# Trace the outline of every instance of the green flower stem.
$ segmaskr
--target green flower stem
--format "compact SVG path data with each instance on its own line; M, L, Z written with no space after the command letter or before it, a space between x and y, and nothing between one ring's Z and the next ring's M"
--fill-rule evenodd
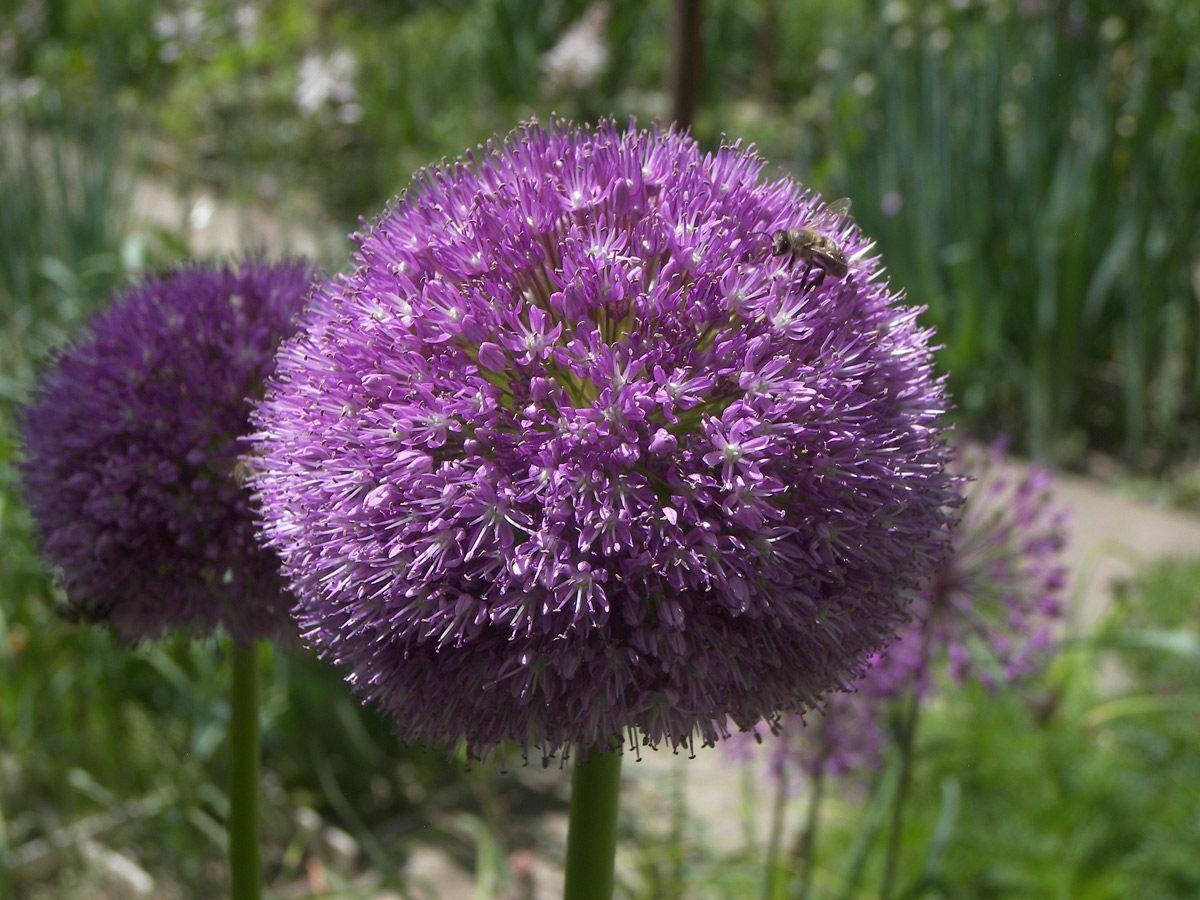
M569 812L564 900L612 900L614 889L614 872L621 758L621 752L602 752L598 746L588 750L587 761L578 761L573 772Z
M786 874L781 868L780 859L784 827L788 802L788 773L786 765L781 765L775 785L775 795L765 860L765 875L763 895L764 900L775 900L782 895Z
M685 772L688 761L677 757L671 777L670 796L671 809L670 844L670 858L671 870L669 892L666 896L666 900L681 900L684 896L684 836L687 823L686 788Z
M261 900L262 880L260 855L259 800L260 739L259 732L260 648L256 642L247 647L234 646L232 654L232 690L231 694L229 818L228 827L231 900Z
M881 900L891 900L895 880L898 871L900 843L904 809L909 791L914 750L914 740L917 727L920 705L920 693L914 689L911 695L899 736L900 768L892 810L880 892Z
M828 709L820 726L818 758L809 789L810 793L804 827L797 839L794 852L796 867L800 873L800 880L794 896L797 900L808 900L812 889L817 831L820 823L820 815L826 781L826 767L831 751L831 742L829 738L829 718L832 713Z
M891 819L880 891L880 900L891 900L894 883L899 868L900 840L905 805L907 801L911 781L915 739L919 716L921 696L919 688L914 683L906 712L897 737L900 760L900 767L891 814ZM920 636L918 671L923 671L930 656L930 630L924 627ZM940 582L934 584L933 608L937 610L942 592Z

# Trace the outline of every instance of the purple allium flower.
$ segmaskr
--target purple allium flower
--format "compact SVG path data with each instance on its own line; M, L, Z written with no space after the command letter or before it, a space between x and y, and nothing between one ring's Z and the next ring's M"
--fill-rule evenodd
M938 571L927 595L927 610L915 605L913 613L924 618L933 645L947 647L951 675L957 679L973 674L989 687L999 679L1011 681L1038 670L1053 649L1052 626L1064 613L1062 599L1068 573L1061 557L1066 544L1067 510L1056 503L1052 488L1053 473L1034 464L1022 471L1004 463L998 446L985 453L977 449L961 452L957 470L977 475L953 539L954 551Z
M279 342L292 333L316 270L299 259L275 265L250 260L224 269L191 264L128 288L72 345L56 352L23 417L23 483L45 558L58 569L68 600L60 612L76 619L111 624L125 640L153 639L169 629L184 628L201 635L222 624L240 644L289 626L277 555L257 544L249 494L235 475L253 395L260 394Z
M743 729L780 710L802 710L854 677L864 658L902 621L912 593L943 555L955 486L944 468L942 383L932 374L928 333L889 290L867 240L846 222L831 233L853 264L848 277L816 280L804 264L771 256L769 232L813 220L822 202L790 180L760 182L763 162L737 144L706 155L684 134L603 124L592 130L554 122L546 130L532 123L461 161L421 173L418 183L358 236L357 270L334 286L287 345L259 411L254 482L263 504L266 539L284 558L303 634L327 659L346 666L359 692L383 705L407 739L465 741L479 754L508 739L551 755L574 742L608 744L633 725L647 745L712 743L727 733L726 716Z
M783 739L772 745L774 765L791 759L810 775L820 768L831 775L874 770L882 764L892 703L915 692L927 696L935 687L931 668L944 664L953 680L973 675L990 688L999 679L1012 681L1031 674L1046 662L1053 647L1050 628L1063 612L1061 597L1066 584L1066 570L1061 557L1066 541L1066 511L1055 502L1051 473L1034 465L1023 471L1004 463L997 447L986 456L977 449L961 450L951 470L978 473L963 505L961 520L952 535L953 553L941 564L930 586L912 605L913 620L886 649L874 653L853 691L831 694L824 719L814 723L791 718L782 724Z

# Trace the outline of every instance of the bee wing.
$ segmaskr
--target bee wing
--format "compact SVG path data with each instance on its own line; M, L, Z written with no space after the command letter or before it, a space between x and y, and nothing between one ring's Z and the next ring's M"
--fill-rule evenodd
M851 206L851 198L843 197L830 202L818 216L816 221L823 223L834 224L840 224L841 220L847 217Z

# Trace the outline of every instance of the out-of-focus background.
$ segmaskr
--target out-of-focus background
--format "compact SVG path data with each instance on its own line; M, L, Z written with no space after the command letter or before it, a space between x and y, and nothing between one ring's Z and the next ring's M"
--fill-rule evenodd
M675 22L682 8L700 9L700 54L692 133L707 147L738 139L827 197L850 196L858 225L875 239L893 280L936 328L961 432L981 441L1007 435L1014 450L1071 472L1069 496L1081 506L1072 575L1079 616L1052 666L1018 690L946 685L923 725L903 846L907 897L1192 897L1200 895L1200 636L1200 539L1192 529L1200 502L1200 9L1192 0L890 0L610 0L391 0L4 1L0 19L0 897L221 897L223 890L227 660L218 642L123 649L106 633L55 619L55 588L37 558L16 481L14 419L44 359L129 277L190 255L306 251L334 272L350 266L348 234L403 189L417 167L464 151L530 117L669 119ZM272 897L479 896L553 896L558 886L540 867L560 854L565 772L448 764L444 753L404 748L343 689L338 674L296 650L269 652L264 712L266 865ZM720 787L743 827L717 840L679 782L707 769L657 765L626 774L659 801L627 805L621 891L628 897L746 897L763 893L761 812L776 801L755 775ZM837 849L859 839L870 871L872 805L850 792L834 800L814 896L858 896ZM1118 586L1096 573L1120 559Z

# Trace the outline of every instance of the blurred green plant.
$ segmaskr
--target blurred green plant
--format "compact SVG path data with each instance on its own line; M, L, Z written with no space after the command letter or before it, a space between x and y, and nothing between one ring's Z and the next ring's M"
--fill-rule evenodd
M17 413L47 352L70 335L118 283L183 253L183 242L167 232L144 235L125 231L131 191L125 135L110 107L84 117L62 106L57 91L45 91L18 103L0 103L0 897L121 897L121 887L101 886L93 872L115 850L149 874L165 896L213 896L224 892L224 821L228 812L225 739L229 721L227 660L220 644L176 639L141 648L120 647L106 631L67 625L52 612L62 598L36 556L29 513L19 499ZM338 875L322 837L331 825L354 833L353 845L392 884L419 805L444 785L454 788L462 772L444 764L443 756L397 746L387 727L348 693L337 672L294 647L273 653L264 681L264 830L270 852L268 874L278 881L303 880L306 864L328 862L331 881Z
M74 681L54 644L25 658L54 597L31 544L29 514L18 499L14 416L32 383L35 367L51 346L60 343L123 273L119 237L123 193L119 185L117 131L111 118L84 119L64 110L54 97L41 96L26 102L0 101L0 549L0 737L0 894L8 886L9 859L51 797L60 800L68 813L97 788L86 759L79 765L59 766L61 744L78 734L87 751L118 742L128 722L103 737L86 700L102 682L91 680L89 647L74 648L83 654L82 689L68 699L58 696L65 683ZM21 752L37 729L37 718L49 714L58 718L28 763ZM40 857L52 849L47 837L31 848ZM44 821L46 836L58 833L58 819ZM48 775L56 790L42 794ZM35 663L31 670L19 664L22 657Z
M8 410L30 384L33 363L67 335L126 273L126 260L122 259L121 235L128 188L118 169L120 153L116 122L110 117L85 118L63 108L56 98L49 98L34 120L17 104L0 104L0 400Z
M1097 635L1098 642L1119 652L1122 669L1135 683L1154 686L1156 700L1170 705L1174 701L1168 698L1195 688L1200 672L1200 561L1170 561L1147 566L1130 579L1116 585L1112 614Z
M1021 688L986 689L974 681L946 685L926 712L917 748L901 840L905 849L894 896L914 900L954 897L1000 898L1085 897L1091 900L1115 900L1136 895L1183 900L1200 894L1200 862L1192 847L1200 798L1200 760L1195 751L1200 730L1200 647L1195 629L1200 600L1200 561L1174 561L1148 565L1128 581L1099 634L1072 640L1045 674ZM901 758L894 748L887 767L859 790L845 781L829 788L823 807L809 900L875 898L884 860L889 807L899 781ZM639 878L624 885L631 898L695 896L731 899L762 895L762 847L707 846L694 819L669 837L673 845L634 834ZM794 898L799 870L794 850L769 881L768 896ZM798 850L808 803L808 784L800 792L786 792L790 839ZM1114 658L1122 674L1118 686L1111 683ZM767 802L758 790L750 803Z
M376 209L406 185L417 167L509 130L520 118L557 112L584 119L647 111L658 91L664 53L661 36L665 15L662 3L608 2L603 36L609 62L588 87L554 90L546 84L541 60L567 29L595 4L580 0L564 3L473 0L392 3L372 0L316 5L278 0L232 4L215 0L172 0L152 6L119 3L111 16L93 14L88 3L69 2L28 9L16 22L10 65L13 77L63 85L72 96L83 96L88 79L102 72L122 108L138 113L140 129L158 138L148 158L186 183L200 181L233 189L269 205L280 190L315 189L334 213L351 221ZM0 81L6 62L0 47Z
M1188 0L1156 0L1132 6L1111 0L992 0L977 2L716 0L706 5L697 136L711 146L724 132L758 142L763 153L830 195L848 194L863 228L874 236L896 280L929 309L945 347L941 359L964 417L976 434L1017 434L1023 449L1046 459L1078 463L1097 448L1155 475L1200 453L1200 127L1199 8ZM87 78L106 72L121 108L140 111L140 129L157 137L149 157L186 183L203 180L270 204L299 187L315 190L336 215L348 221L382 206L421 164L476 144L530 116L665 115L667 1L606 0L598 34L608 60L586 84L551 86L544 71L548 53L597 3L494 0L316 5L277 0L230 4L213 0L173 0L153 8L116 2L105 16L76 1L31 7L16 18L7 66L14 84L57 84L74 103L89 96Z
M833 133L840 138L832 180L855 200L856 218L876 240L894 277L916 302L927 303L945 346L941 358L962 413L972 426L1020 436L1023 449L1041 458L1078 461L1086 448L1105 448L1137 469L1155 471L1200 447L1200 307L1192 270L1200 256L1200 59L1193 51L1200 15L1195 4L1163 1L1133 6L1103 2L996 3L982 4L881 4L877 26L841 48L821 96L830 107Z
M15 897L36 896L35 886L55 885L60 897L92 896L73 888L79 876L81 845L89 838L130 856L168 893L182 891L184 896L218 896L227 889L223 864L227 801L228 656L223 645L177 638L141 648L117 647L110 635L94 628L75 628L52 619L41 603L7 604L0 608L0 734L0 869ZM439 755L398 748L386 725L359 705L331 668L294 648L269 652L264 677L263 834L269 882L303 881L305 866L331 856L319 847L324 829L333 824L349 832L361 857L354 865L370 864L386 884L396 884L406 844L422 819L416 807L463 777Z

